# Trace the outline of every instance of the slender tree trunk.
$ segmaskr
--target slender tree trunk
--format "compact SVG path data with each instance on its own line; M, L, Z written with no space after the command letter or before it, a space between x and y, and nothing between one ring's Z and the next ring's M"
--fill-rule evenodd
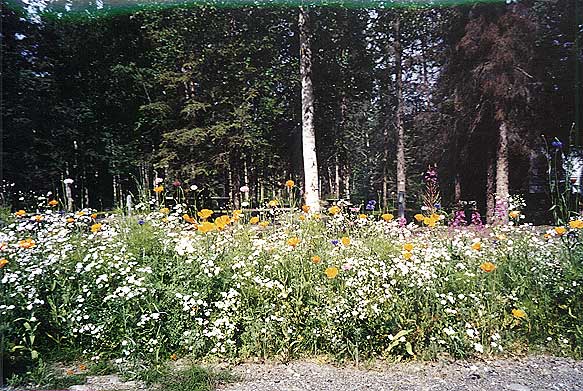
M496 198L495 199L496 183L496 170L494 153L488 153L488 158L486 182L486 222L489 224L493 224L495 220Z
M509 186L509 175L508 152L508 123L503 119L500 123L499 130L499 137L496 158L496 209L499 215L497 217L498 221L502 223L508 223L508 208Z
M340 179L340 169L338 160L338 156L336 154L335 160L335 164L334 171L335 169L334 176L334 197L337 199L341 198L340 197L340 186L341 188Z
M302 87L302 143L304 174L305 187L304 194L306 204L309 206L311 211L316 212L320 211L319 194L319 181L316 148L315 132L313 123L314 107L314 99L312 81L312 54L310 44L311 31L310 30L309 11L305 8L301 6L299 14L300 46L300 71Z
M395 24L395 40L394 47L395 51L396 73L396 88L397 108L396 112L397 148L396 152L397 174L398 214L399 218L405 218L406 200L406 171L404 130L403 121L403 92L402 69L402 48L400 40L400 17L397 17Z

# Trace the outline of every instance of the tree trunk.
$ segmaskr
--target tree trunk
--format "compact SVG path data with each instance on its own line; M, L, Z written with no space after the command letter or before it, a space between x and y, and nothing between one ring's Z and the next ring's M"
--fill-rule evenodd
M508 217L509 178L508 149L508 124L504 119L500 121L499 132L499 137L496 158L496 209L498 213L497 219L501 223L508 223Z
M397 147L396 153L397 167L397 179L398 209L398 214L399 218L405 218L406 200L406 171L404 130L403 123L403 93L402 70L402 49L400 41L400 17L397 17L395 24L395 40L394 44L396 69L396 96L397 100L396 121L396 125L397 135L396 139Z
M492 224L495 222L495 218L496 200L495 195L496 185L495 174L496 170L495 163L495 159L493 152L487 154L488 161L487 166L486 189L486 221L488 224Z
M320 208L319 197L319 181L316 148L315 132L313 123L314 105L314 99L312 81L312 54L310 44L310 38L311 34L309 22L309 12L305 7L300 7L299 18L300 42L300 71L302 87L302 144L305 188L304 193L305 201L312 212L319 212Z

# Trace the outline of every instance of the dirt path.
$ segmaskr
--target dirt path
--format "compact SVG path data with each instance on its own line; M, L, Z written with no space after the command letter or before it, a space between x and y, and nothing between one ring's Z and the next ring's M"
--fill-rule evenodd
M218 387L222 391L385 391L583 391L583 361L544 356L536 356L520 359L511 359L476 362L457 361L452 363L431 363L387 364L368 370L345 367L341 368L310 362L294 362L287 364L243 364L232 369L242 378L240 382Z

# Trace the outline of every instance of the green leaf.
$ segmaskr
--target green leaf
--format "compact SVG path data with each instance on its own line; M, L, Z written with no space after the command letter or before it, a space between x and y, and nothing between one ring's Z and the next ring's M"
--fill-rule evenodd
M414 354L412 348L411 342L407 341L405 346L406 348L407 353L411 355L412 357Z

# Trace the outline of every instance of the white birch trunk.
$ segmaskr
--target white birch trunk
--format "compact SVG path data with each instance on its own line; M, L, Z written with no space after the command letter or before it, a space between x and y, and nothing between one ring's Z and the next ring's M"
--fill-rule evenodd
M319 181L316 150L315 132L313 123L314 105L313 87L311 78L312 74L312 56L310 42L309 11L301 6L299 14L300 46L300 71L302 87L302 139L303 161L305 185L304 194L306 204L312 212L319 212L320 208L319 195Z

